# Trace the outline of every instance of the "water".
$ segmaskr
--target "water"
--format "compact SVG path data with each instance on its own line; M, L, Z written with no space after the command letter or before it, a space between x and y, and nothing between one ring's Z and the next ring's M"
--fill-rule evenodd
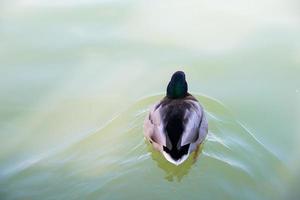
M300 27L299 4L295 1L230 1L225 3L210 1L106 1L2 1L0 9L0 138L0 200L32 199L210 199L299 199L300 161L299 135L300 99ZM190 90L204 106L209 119L209 134L195 163L192 155L183 165L176 167L167 162L144 141L142 130L143 121L150 106L163 97L170 75L178 69L186 72Z

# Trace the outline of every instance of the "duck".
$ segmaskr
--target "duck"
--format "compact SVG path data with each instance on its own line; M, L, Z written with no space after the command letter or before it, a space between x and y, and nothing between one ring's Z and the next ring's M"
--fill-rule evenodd
M179 165L186 161L190 154L195 151L197 152L200 146L205 139L208 132L208 123L203 106L199 102L195 97L188 92L188 86L185 74L183 71L176 71L172 76L168 84L165 97L151 107L149 112L146 116L144 123L144 135L146 140L152 145L154 149L162 153L162 154L166 160L175 165Z

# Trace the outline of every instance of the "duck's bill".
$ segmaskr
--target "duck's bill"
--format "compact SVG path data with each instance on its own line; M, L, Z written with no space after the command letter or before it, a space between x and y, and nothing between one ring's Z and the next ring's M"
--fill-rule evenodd
M189 154L189 153L184 155L179 159L178 160L174 160L169 154L163 151L164 152L162 152L167 161L168 161L173 164L177 166L181 164L188 158Z

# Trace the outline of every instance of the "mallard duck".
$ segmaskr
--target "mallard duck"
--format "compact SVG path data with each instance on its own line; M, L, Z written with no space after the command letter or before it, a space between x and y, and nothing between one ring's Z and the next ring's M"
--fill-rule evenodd
M151 143L154 148L162 153L166 160L176 165L182 164L189 156L194 151L195 151L204 140L208 131L208 123L203 108L194 96L188 93L188 85L185 78L185 73L181 71L177 71L173 75L167 87L166 96L152 107L148 115L146 116L144 124L144 134L146 139Z

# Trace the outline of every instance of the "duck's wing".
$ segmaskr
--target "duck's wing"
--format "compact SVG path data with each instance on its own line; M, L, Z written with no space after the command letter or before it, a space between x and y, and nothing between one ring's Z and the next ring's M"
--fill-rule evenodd
M188 102L191 106L190 108L186 110L184 117L184 127L185 127L184 131L182 135L181 143L181 147L187 144L200 144L205 138L207 134L208 126L207 120L203 109L199 103L198 101L194 101L188 100Z
M162 122L160 111L161 107L161 103L157 103L157 104L153 106L150 110L149 114L146 116L144 124L144 134L147 139L151 142L156 149L161 150L162 150L163 146L166 146L166 137L164 131L164 126Z

